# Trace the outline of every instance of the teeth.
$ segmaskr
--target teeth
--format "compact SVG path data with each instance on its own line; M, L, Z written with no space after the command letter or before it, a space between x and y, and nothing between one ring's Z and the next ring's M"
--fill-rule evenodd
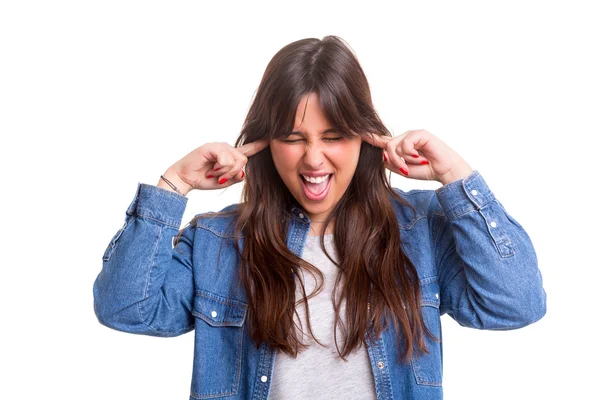
M310 177L303 175L302 176L305 180L309 182L318 184L323 182L327 180L328 179L330 175L326 175L321 177Z

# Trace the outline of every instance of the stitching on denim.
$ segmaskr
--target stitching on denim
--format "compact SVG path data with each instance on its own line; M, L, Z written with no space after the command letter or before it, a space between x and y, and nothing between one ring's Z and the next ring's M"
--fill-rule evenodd
M251 385L249 391L253 398L259 398L257 393L261 391L262 389L261 385L258 383L259 377L263 375L264 371L262 371L263 365L265 362L265 354L266 342L263 341L259 346L257 350L258 352L258 361L256 369L256 376ZM264 398L266 399L267 397L265 394ZM258 388L257 387L258 384Z
M208 294L208 295L203 294L201 290L196 290L195 294L200 298L208 299L208 301L215 302L225 305L227 307L233 307L237 310L227 314L230 317L221 321L216 321L204 315L203 311L196 310L195 305L192 310L192 315L195 317L200 318L212 326L232 326L241 327L246 319L247 313L247 304L233 299L226 299L207 291L202 291Z
M215 230L211 227L200 222L196 222L196 227L208 231L221 238L235 238L235 234L231 235L227 235L224 233ZM296 221L305 225L308 223L306 222L292 214L288 214L288 216ZM241 235L240 239L245 238L245 236Z
M444 192L450 188L452 188L455 186L462 186L462 184L464 184L465 179L463 179L462 182L459 180L448 183L435 190L436 193L440 194Z
M271 387L270 382L272 375L274 361L277 353L277 349L270 350L264 341L260 344L259 351L259 360L255 378L251 390L252 398L268 398ZM262 375L268 376L268 384L265 384L259 381L259 380Z
M419 283L422 285L429 284L438 280L438 276L436 275L432 275L434 276L426 277L419 279Z
M196 399L207 399L220 397L237 394L238 391L232 392L233 391L224 392L220 392L212 393L208 395L201 395L196 393L192 391L190 391L191 398L192 397Z
M432 213L432 215L441 215L445 217L450 222L451 222L465 214L474 211L479 211L484 208L488 207L495 201L496 201L495 197L489 201L480 205L476 203L476 205L468 204L468 208L457 212L452 211L452 215L448 215L444 213L440 213L436 212Z
M514 256L516 252L515 251L511 239L506 230L502 228L502 224L497 228L491 228L488 220L488 216L483 211L479 210L479 212L483 219L486 226L487 232L491 238L494 243L497 252L502 258L506 258ZM499 207L501 212L499 214L498 218L500 219L508 214L506 212L502 212L502 207ZM493 220L495 218L495 213L492 208L489 213ZM501 205L495 198L492 203L496 203L497 206ZM504 246L508 250L506 251L503 250ZM495 233L491 230L493 229L498 233ZM491 203L490 206L491 209Z
M175 229L179 229L179 226L173 223L167 222L169 221L163 221L149 216L147 215L149 214L144 212L140 213L138 208L138 211L137 216L142 219L151 221L156 222L162 225L166 225L167 226Z
M109 261L116 248L123 233L129 225L130 219L126 219L124 223L120 229L115 234L109 243L109 244L106 249L103 256L103 261Z
M146 320L143 313L142 306L148 299L147 295L149 290L150 282L150 276L155 263L155 258L159 243L162 232L162 227L159 227L159 231L154 244L153 250L151 254L151 258L152 262L149 268L144 292L144 297L146 300L138 302L137 306L139 315L140 315L140 320L149 328L155 331L160 333L161 331L151 326Z
M176 330L160 330L150 325L146 320L142 308L144 301L137 303L138 313L143 324L153 331L158 333L162 336L167 335L174 336L172 335L177 335L191 331L194 327L194 323L183 328ZM159 247L160 239L162 237L163 231L166 227L164 224L158 226L159 230L151 255L152 263L149 269L146 282L146 286L144 292L144 298L147 299L151 284L150 281L151 281L150 277L153 269L155 265L155 257Z
M510 241L508 241L500 243L504 245L511 251L505 254L501 252L500 254L502 258L506 258L515 256L516 252L512 242Z
M233 238L236 236L232 235L230 235L224 236L226 235L221 233L217 231L216 231L210 227L198 223L196 226L201 229L208 231L221 238ZM244 236L241 236L241 238L244 238Z
M234 391L237 393L239 390L239 385L241 374L241 368L243 353L243 344L244 332L243 328L240 328L240 332L238 334L240 338L239 340L238 347L238 362L236 380L234 388Z
M195 293L196 295L218 302L227 305L231 305L239 308L246 309L248 305L243 302L235 299L228 299L213 293L206 290L196 290ZM207 295L202 293L207 293Z
M290 217L291 218L297 221L306 225L307 223L308 225L308 223L301 219L296 217L295 215L291 214Z
M144 186L151 191L155 195L160 197L162 196L166 197L170 197L177 200L179 202L183 203L187 203L188 198L182 195L180 195L167 189L158 187L158 186L140 183L140 189L142 185L143 186Z
M384 336L382 333L377 341L374 344L374 348L376 356L379 360L384 362L384 369L377 369L380 377L381 383L382 388L385 394L391 394L392 389L392 385L390 373L390 367L385 349L385 341ZM378 361L377 359L374 361Z
M419 283L422 288L421 293L421 306L427 306L437 308L439 309L440 302L441 300L433 297L429 297L427 291L422 289L428 285L435 284L438 280L438 276L433 276L429 277L423 278L419 280ZM439 296L439 285L436 291Z
M241 376L241 366L243 354L243 341L244 333L241 325L237 333L239 337L238 344L238 360L236 374L236 379L232 390L227 391L223 392L218 392L205 395L201 395L190 390L191 397L198 399L206 399L225 396L226 395L236 395L239 391L239 384ZM209 324L213 327L215 325ZM205 320L204 318L201 319Z
M201 319L211 326L218 327L236 327L241 328L245 320L246 315L245 311L243 315L238 318L230 318L221 322L213 320L207 317L203 314L194 310L192 313L193 316Z
M157 227L159 228L155 238L150 259L151 263L148 269L146 280L146 284L144 290L144 298L148 298L148 294L150 291L151 282L151 278L152 272L156 265L156 258L158 251L160 243L161 238L163 233L163 227Z
M423 381L418 379L418 384L423 385L430 386L434 386L438 387L442 386L442 382L432 381L434 382L427 381Z
M448 216L449 218L448 217L449 222L451 222L460 217L471 212L478 211L479 211L478 209L474 208L470 208L462 211L458 214L454 214L450 220L450 216Z
M468 311L471 315L479 318L477 314L473 308L455 308L451 306L449 307L454 311L458 311L459 315L455 317L459 318L460 317L462 313L459 311ZM464 260L460 259L461 260L460 265L456 274L453 275L452 278L462 271L463 271L467 268L465 268L466 262L465 264ZM465 324L472 327L475 326L471 323L470 323ZM440 311L442 308L441 304L440 305ZM454 319L457 321L458 323L458 319ZM467 287L468 285L468 280L467 282ZM440 304L441 303L441 299L440 298Z
M420 360L420 357L414 355L411 360L411 364L415 379L418 385L434 386L441 387L443 382L435 380L427 380L423 378L421 372L423 368L421 363L416 361ZM441 343L435 343L434 341L433 346L439 346L441 352ZM442 373L442 366L440 366L440 376ZM421 355L421 357L427 356L431 356L431 354L426 355ZM440 333L441 331L441 320L440 322ZM440 318L439 314L436 318Z
M374 353L376 348L374 348L375 344L373 341L369 340L368 333L369 332L365 332L364 334L367 350L372 371L376 371L376 361L377 357ZM380 393L379 386L377 376L373 372L375 383L376 398L381 398L382 396L381 391Z
M424 216L417 217L413 222L412 220L409 224L404 226L399 223L399 226L401 230L409 230L413 228L416 223L423 219L427 219L428 217L427 215L422 215Z
M115 246L112 245L112 240L107 247L103 255L103 261L105 262L109 261L112 256L113 252L114 252Z
M434 259L436 270L438 270L438 245L441 239L442 233L443 228L444 218L445 217L443 213L433 212L432 215L432 221L433 241L432 241L434 248ZM434 223L438 219L441 221L438 223Z
M462 311L468 311L473 314L475 314L473 310L472 309L459 307L458 308L452 307L453 306L446 303L445 303L441 305L440 304L440 308L444 308L445 310Z
M173 331L156 329L147 322L143 315L142 306L143 302L139 302L137 306L138 306L138 312L140 316L140 319L144 325L145 325L150 329L160 334L175 335L186 332L192 329L194 325L189 326L185 328ZM161 226L154 248L152 259L155 259L154 255L155 255L158 248L158 243L159 243L163 228ZM150 277L152 269L154 266L154 260L149 270L147 283L145 292L144 296L146 297L149 289L150 283Z

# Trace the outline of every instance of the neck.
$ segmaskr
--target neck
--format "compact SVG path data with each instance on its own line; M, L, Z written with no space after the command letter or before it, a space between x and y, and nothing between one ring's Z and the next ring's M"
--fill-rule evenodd
M315 221L311 220L311 224L310 228L309 235L314 236L324 235L327 234L334 233L334 224L332 223L328 226L327 231L323 231L324 224L324 221Z

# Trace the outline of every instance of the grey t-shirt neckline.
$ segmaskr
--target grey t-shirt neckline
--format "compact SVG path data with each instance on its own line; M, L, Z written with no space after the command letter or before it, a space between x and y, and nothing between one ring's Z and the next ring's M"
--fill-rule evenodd
M307 235L308 239L316 238L320 238L320 235ZM334 234L332 233L328 233L330 234L321 235L324 236L326 239L329 238L333 237Z

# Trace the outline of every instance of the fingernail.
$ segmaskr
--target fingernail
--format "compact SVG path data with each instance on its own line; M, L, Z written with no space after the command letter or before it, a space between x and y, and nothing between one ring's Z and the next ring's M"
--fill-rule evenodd
M421 161L420 165L421 164L422 165L426 165L430 163L426 160L422 160L424 161Z
M242 173L241 178L244 178L245 174L243 170Z
M219 184L222 184L226 182L228 180L224 178L223 177L220 181L219 179Z
M408 171L404 168L401 167L400 170L404 175L408 176Z
M384 152L383 156L385 161L387 161L387 157Z
M213 178L213 175L207 175L207 178Z
M413 156L411 157L417 158L420 156L415 154L414 154L410 154Z
M215 169L213 170L216 171L217 171L221 168L217 168Z

